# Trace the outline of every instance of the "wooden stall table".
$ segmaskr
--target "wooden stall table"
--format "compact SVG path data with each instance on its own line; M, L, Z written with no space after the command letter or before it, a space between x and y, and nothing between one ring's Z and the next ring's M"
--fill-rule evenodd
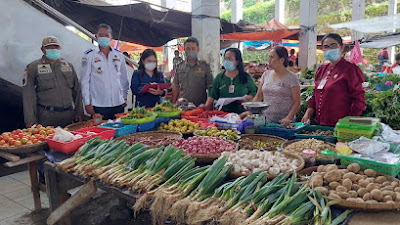
M17 153L13 153L2 151L5 149L0 149L0 157L1 157L9 161L4 163L5 167L13 167L25 164L28 164L28 167L31 185L31 190L33 194L34 206L34 211L39 211L43 208L41 206L40 193L40 188L38 176L38 170L37 163L45 159L46 157L36 151L31 153L23 152L14 151ZM20 153L24 153L24 158ZM42 149L46 149L45 145Z
M47 225L58 224L67 225L72 224L71 221L70 214L72 210L84 203L97 192L97 188L118 196L132 202L136 201L141 196L130 193L127 188L122 189L104 184L98 180L94 181L89 178L85 178L77 176L72 173L66 173L58 170L53 163L47 161L45 164L45 175L47 191L49 200L51 213L47 221ZM70 197L66 191L84 185L77 193Z

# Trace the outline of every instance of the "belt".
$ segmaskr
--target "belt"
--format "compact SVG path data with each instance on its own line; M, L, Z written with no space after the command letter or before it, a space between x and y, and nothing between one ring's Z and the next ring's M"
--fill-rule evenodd
M72 109L72 106L71 106L67 108L60 107L46 106L38 104L38 106L45 109L45 110L57 112L61 112L68 111Z

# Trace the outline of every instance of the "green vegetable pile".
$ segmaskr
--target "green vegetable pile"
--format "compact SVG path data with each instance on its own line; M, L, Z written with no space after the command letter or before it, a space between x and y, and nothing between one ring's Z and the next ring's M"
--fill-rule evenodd
M154 224L163 224L166 218L171 218L179 224L202 224L212 222L223 224L307 224L314 222L321 224L339 224L347 215L350 211L331 221L330 205L336 202L327 203L317 189L309 188L309 179L299 181L297 175L281 174L271 181L267 181L266 171L259 171L244 177L228 180L228 176L234 166L226 164L226 157L222 157L210 166L195 166L195 159L188 155L182 155L183 150L170 146L153 149L140 143L129 146L123 141L117 141L101 140L97 137L85 143L73 157L56 164L57 168L65 172L72 172L78 175L101 181L106 184L122 188L128 188L130 192L143 194L133 207L135 214L145 208L150 208Z

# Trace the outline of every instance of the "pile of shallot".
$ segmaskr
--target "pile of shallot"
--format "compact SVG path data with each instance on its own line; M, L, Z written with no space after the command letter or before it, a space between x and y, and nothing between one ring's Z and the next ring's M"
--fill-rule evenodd
M218 154L225 151L232 151L236 149L236 144L235 142L229 141L224 140L213 137L203 136L196 136L186 139L188 140L181 139L174 142L173 145L177 147L178 148L183 148L184 150L183 154Z
M238 173L249 174L261 170L266 171L272 175L277 175L281 173L286 173L295 170L300 166L302 162L298 159L294 159L286 157L283 153L275 151L246 150L241 150L233 152L223 152L220 157L227 156L227 165L233 165L234 169L233 171Z

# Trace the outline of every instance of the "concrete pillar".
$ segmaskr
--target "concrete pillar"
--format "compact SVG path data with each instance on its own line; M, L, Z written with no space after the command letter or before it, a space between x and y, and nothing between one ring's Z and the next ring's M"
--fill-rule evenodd
M352 7L352 21L360 20L365 18L365 0L353 0ZM364 35L363 33L353 30L352 33L352 41L361 39Z
M232 0L231 5L231 22L233 23L237 23L241 20L243 19L243 0ZM231 47L235 47L241 49L239 50L243 51L243 44L238 42L238 43L233 44Z
M166 73L170 72L172 70L173 66L173 62L174 52L176 49L171 46L173 46L177 44L177 40L176 39L168 42L168 43L164 45L163 50L163 61L164 61L168 62L163 66L163 72ZM176 0L161 0L161 6L172 9L176 7Z
M220 70L220 33L219 4L219 0L192 0L192 36L198 38L200 46L199 58L206 61L210 64L213 75L216 76Z
M231 5L231 21L232 23L236 23L243 19L243 0L232 0Z
M388 15L393 15L397 14L397 5L398 1L396 0L389 0L388 11ZM394 63L395 59L395 47L393 46L388 48L389 57L389 61L392 65ZM394 32L396 32L396 30L391 31Z
M284 24L285 22L285 0L275 0L275 19L281 23Z
M317 26L318 4L318 0L300 0L300 25L302 28L299 39L299 67L303 69L308 68L313 69L316 64L316 58L317 36Z

